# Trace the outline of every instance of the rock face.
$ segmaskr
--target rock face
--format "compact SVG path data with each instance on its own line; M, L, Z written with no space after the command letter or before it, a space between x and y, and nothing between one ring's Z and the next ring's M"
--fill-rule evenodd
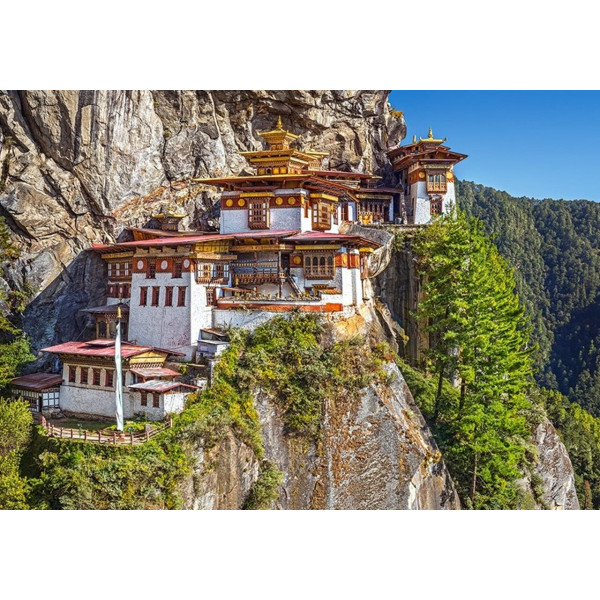
M284 436L283 424L274 405L265 397L259 397L257 407L261 417L266 455L284 474L282 490L276 507L282 509L459 509L460 505L454 487L435 442L412 398L410 391L396 365L388 364L387 370L390 381L388 385L368 386L355 396L326 403L322 439L318 446Z
M575 482L572 464L565 447L560 440L556 431L550 422L546 421L538 426L533 437L538 450L538 463L534 472L542 478L544 491L542 501L544 507L554 510L579 510L580 507L575 488Z
M355 170L370 169L385 177L389 169L384 150L405 135L404 122L392 116L385 91L26 91L22 92L0 92L0 215L5 217L23 254L17 263L6 267L2 276L11 287L23 289L27 281L39 299L25 314L25 330L32 336L36 349L58 341L77 338L86 322L84 317L72 318L77 309L103 302L100 286L104 276L99 261L79 256L94 242L113 241L125 226L145 224L148 212L174 200L190 215L182 226L197 228L216 226L218 214L214 206L214 190L188 182L190 178L238 173L246 163L237 153L262 147L258 132L272 127L280 114L284 126L302 135L302 144L330 152L329 167Z
M427 335L423 331L414 315L416 311L421 292L421 278L416 272L416 260L410 246L411 232L404 232L404 241L396 243L389 256L387 266L384 270L379 271L373 281L374 295L386 306L382 307L386 314L382 315L387 321L387 311L397 326L393 327L394 340L397 345L399 355L414 365L419 358L421 350L428 347Z
M185 500L184 509L207 510L231 510L241 508L259 474L259 464L252 449L245 444L237 440L230 431L216 447L205 453L200 446L196 451L197 461L194 475L188 480L182 491Z

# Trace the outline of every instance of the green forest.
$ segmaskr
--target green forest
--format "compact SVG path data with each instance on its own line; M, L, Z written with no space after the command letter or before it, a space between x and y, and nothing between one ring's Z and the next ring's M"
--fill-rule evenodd
M484 230L497 247L500 253L514 269L516 287L531 328L530 340L533 349L534 375L539 388L533 393L559 432L574 466L577 490L582 508L600 508L600 377L600 321L597 316L600 303L600 205L590 201L539 200L514 197L505 192L470 182L459 182L458 203L465 213L481 220Z

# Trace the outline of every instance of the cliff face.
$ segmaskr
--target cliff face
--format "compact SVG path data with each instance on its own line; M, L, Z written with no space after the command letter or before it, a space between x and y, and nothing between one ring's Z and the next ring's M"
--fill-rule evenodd
M386 148L405 134L405 124L390 115L386 91L154 91L27 91L0 93L0 215L5 216L23 253L19 261L6 267L2 277L11 287L22 288L28 281L36 295L25 316L25 330L32 336L36 348L80 335L86 319L77 315L80 309L104 302L102 263L84 251L94 242L113 241L125 226L143 226L149 211L157 209L161 202L177 201L189 215L183 227L206 228L217 224L213 190L187 182L189 178L238 173L245 165L238 152L263 147L257 132L271 128L280 114L285 127L301 135L303 145L330 152L329 168L370 169L385 176L389 167L384 155Z
M459 509L460 505L452 481L445 467L440 453L397 367L391 364L387 368L391 383L384 386L369 386L356 395L337 402L326 401L322 440L318 447L288 438L284 435L282 423L273 404L265 397L260 398L257 404L262 423L267 457L285 473L277 508L286 509Z

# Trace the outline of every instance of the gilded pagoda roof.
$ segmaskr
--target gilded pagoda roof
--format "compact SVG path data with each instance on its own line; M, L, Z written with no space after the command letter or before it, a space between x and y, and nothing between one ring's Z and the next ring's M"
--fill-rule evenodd
M257 132L269 142L276 142L280 140L289 139L287 140L291 141L298 139L300 135L293 134L287 130L283 129L281 118L279 115L275 129L269 131Z

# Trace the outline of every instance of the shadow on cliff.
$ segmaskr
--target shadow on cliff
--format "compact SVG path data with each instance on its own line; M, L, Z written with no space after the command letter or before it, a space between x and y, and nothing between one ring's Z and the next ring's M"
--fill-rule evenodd
M60 273L27 307L23 316L23 327L26 334L30 337L34 354L38 353L40 349L51 345L68 341L91 339L94 335L93 320L83 309L106 304L106 267L100 256L88 250L79 254ZM52 369L55 358L50 355L44 354L25 368L25 372Z

